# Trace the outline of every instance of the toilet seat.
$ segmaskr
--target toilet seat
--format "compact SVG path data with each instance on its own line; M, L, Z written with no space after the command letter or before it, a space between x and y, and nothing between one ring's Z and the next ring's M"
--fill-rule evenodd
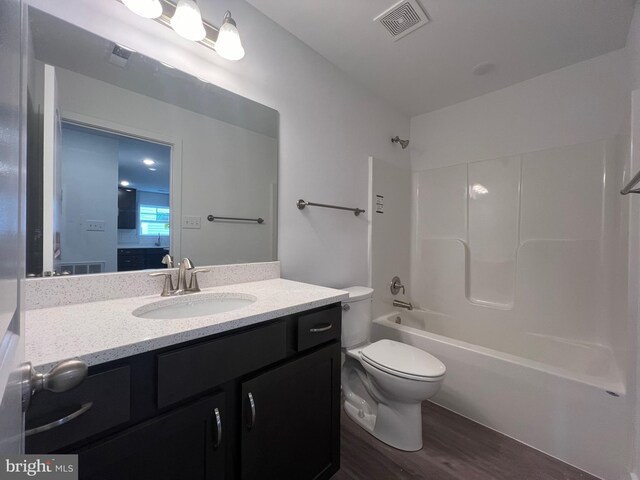
M385 339L373 343L364 348L360 352L361 359L371 366L394 376L406 379L428 382L441 381L446 372L446 367L440 360L421 349L395 341Z

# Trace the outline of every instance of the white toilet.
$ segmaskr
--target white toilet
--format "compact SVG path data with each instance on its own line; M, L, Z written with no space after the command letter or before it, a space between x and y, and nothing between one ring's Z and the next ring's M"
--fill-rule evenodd
M415 347L391 340L370 341L373 289L365 287L352 287L343 289L349 293L349 299L343 302L342 343L345 359L342 369L342 389L344 396L344 408L347 415L381 441L400 450L415 451L422 449L422 420L421 403L437 393L445 376L446 366L435 357Z

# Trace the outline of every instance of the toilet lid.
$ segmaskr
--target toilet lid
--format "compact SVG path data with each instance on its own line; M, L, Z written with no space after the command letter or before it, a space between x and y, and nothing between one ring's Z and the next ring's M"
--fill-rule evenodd
M424 351L415 347L395 341L385 339L373 343L362 349L361 353L363 360L390 373L394 373L401 376L405 375L408 376L422 378L431 378L442 377L446 371L445 365L435 357Z

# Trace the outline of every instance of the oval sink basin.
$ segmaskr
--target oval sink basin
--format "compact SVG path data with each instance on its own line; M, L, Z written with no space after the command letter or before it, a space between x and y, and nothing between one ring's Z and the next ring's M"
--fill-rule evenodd
M132 312L133 315L140 318L157 319L175 319L195 317L217 314L245 307L255 302L257 298L251 295L236 293L213 293L211 294L191 294L173 298L157 302L140 307Z

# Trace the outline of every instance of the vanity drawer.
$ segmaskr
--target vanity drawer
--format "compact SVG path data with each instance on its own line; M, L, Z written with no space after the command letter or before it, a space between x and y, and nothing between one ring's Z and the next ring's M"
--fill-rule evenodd
M285 358L286 354L286 328L284 320L268 325L258 327L241 333L233 334L217 339L166 353L157 355L157 407L162 408L193 396Z
M26 453L49 453L129 421L130 417L130 366L125 366L88 376L81 384L68 392L56 393L44 391L35 395L27 412L25 431L54 422L67 416L82 413L65 423L54 428L27 436L25 442Z
M340 306L335 306L327 309L312 313L300 315L297 322L297 351L302 351L315 346L334 340L339 340L341 336L341 325L342 311Z

